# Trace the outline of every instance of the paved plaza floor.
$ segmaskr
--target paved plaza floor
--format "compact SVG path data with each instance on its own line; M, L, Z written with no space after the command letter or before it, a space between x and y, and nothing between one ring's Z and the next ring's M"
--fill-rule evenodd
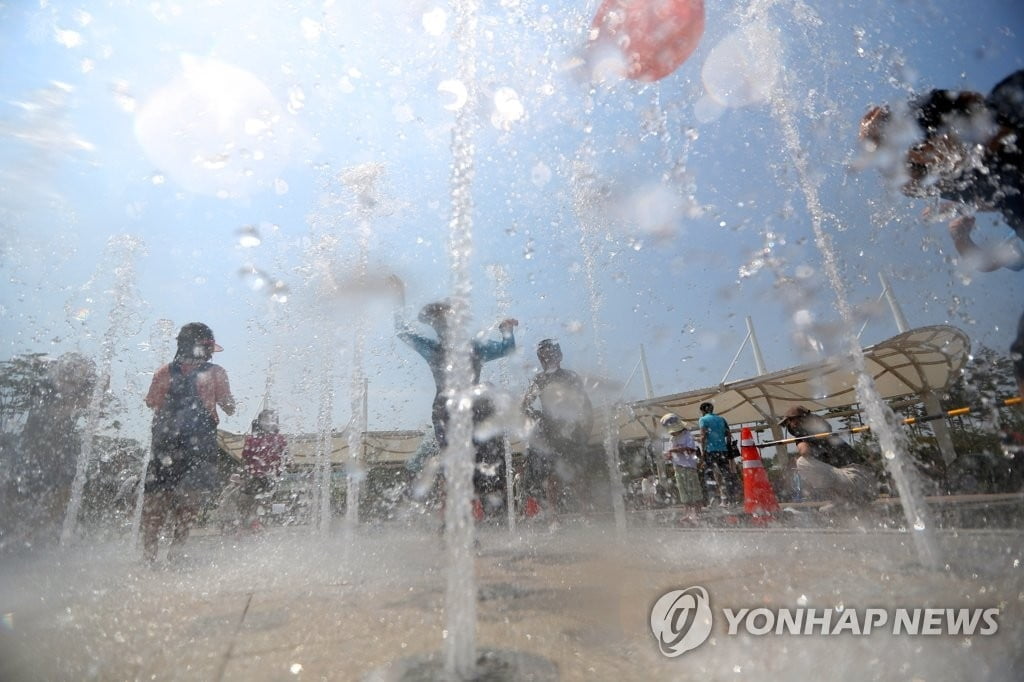
M621 537L613 527L568 523L553 534L544 528L482 529L476 550L476 642L480 648L525 653L550 663L559 680L699 679L703 680L868 679L889 680L1014 679L1024 667L1024 542L1018 530L939 531L934 538L935 567L921 567L919 547L910 532L856 527L856 523L840 528L694 529L659 525L632 527ZM432 527L364 524L351 539L340 528L324 537L299 526L247 537L193 536L185 563L147 568L122 544L99 545L3 559L0 569L0 607L4 621L0 643L0 680L373 680L410 658L442 656L448 559L443 540ZM992 634L892 634L890 624L865 634L753 634L742 626L732 635L723 610L814 608L838 618L844 610L952 608L998 608L997 631ZM709 595L713 624L707 641L675 658L663 655L652 631L651 610L664 593L698 586Z

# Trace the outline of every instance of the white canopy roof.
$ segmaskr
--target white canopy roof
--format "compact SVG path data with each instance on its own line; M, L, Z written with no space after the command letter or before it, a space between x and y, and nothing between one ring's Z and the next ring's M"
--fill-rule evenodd
M415 430L400 431L368 432L363 434L364 446L362 462L366 465L401 462L407 461L415 452L423 439L424 432ZM289 457L296 465L311 465L315 463L320 437L316 434L287 435ZM331 433L330 456L331 464L342 464L348 461L349 435L347 431ZM240 461L245 438L245 434L235 434L225 431L218 431L218 445L235 459Z
M404 463L413 457L426 434L422 430L369 431L363 434L364 443L362 461L362 465L391 464ZM298 435L286 435L288 446L288 455L294 464L301 466L312 466L316 460L320 437L316 434L302 434ZM345 430L331 433L330 460L333 465L342 465L348 462L349 452L349 432ZM246 434L236 434L218 430L218 445L237 461L241 461ZM520 452L526 446L521 442L513 438L510 443L513 452Z
M840 407L857 403L856 386L857 378L852 357L847 355L713 387L653 398L632 403L618 425L620 440L646 438L653 432L658 418L668 412L675 412L685 420L695 422L700 416L699 405L707 400L714 403L716 412L734 425L761 422L776 423L791 407L802 405L813 411ZM950 326L928 326L908 331L864 349L864 365L881 396L886 399L921 395L931 390L942 391L950 385L967 361L971 343L965 332Z

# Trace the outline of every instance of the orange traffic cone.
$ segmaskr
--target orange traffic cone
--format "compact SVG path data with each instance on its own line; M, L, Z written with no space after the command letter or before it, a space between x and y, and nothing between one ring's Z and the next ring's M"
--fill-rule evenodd
M752 515L755 521L763 521L780 511L780 509L757 448L754 444L752 433L749 428L745 427L741 429L741 438L740 447L742 460L745 504L744 508L746 512Z

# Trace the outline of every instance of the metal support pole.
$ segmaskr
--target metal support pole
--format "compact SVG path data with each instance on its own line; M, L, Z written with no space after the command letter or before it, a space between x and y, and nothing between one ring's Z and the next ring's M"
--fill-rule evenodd
M653 387L646 359L645 350L642 343L640 346L640 362L642 370L644 382L646 399L649 399L654 397Z
M751 317L747 315L746 322L753 352L758 375L763 375L767 373L763 357L755 333Z
M897 301L889 283L884 274L880 272L879 277L883 288L883 292L891 309L899 333L903 333L909 330L909 326Z
M751 338L751 334L748 330L748 333L741 344L727 370L720 383L725 384L731 372L739 358L741 353L747 342Z
M775 447L775 457L777 465L785 472L788 468L789 462L789 454L787 444L777 444ZM774 440L778 441L783 439L784 435L781 427L776 419L775 423L770 424L770 429Z
M859 340L871 320L869 318L864 321L856 337ZM882 299L886 297L886 290L883 291L876 300L876 305L881 302Z
M937 419L931 424L942 459L948 467L956 458L956 452L952 441L946 419ZM935 391L929 390L923 396L926 413L931 414L942 414L943 410L938 396Z
M640 354L639 365L642 371L645 387L645 396L649 399L654 397L653 387L649 371L647 364L644 346L640 344ZM663 485L667 485L667 475L663 458L660 455L660 453L655 453L655 461L656 473L659 481L661 481Z

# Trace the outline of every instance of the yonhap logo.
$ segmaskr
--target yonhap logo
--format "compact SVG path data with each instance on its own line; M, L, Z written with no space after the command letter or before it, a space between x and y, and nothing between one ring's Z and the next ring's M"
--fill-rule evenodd
M808 605L795 608L720 608L726 626L722 634L726 636L812 636L816 637L863 636L919 636L940 635L969 637L994 635L999 632L1000 607L951 608L945 607L852 608L848 606L817 608ZM650 612L650 626L662 654L667 657L677 657L702 645L710 636L713 620L708 593L704 587L694 586L667 592L656 601Z
M707 591L701 586L693 586L688 588L669 592L660 597L651 609L650 620L651 630L657 640L661 653L668 657L675 657L698 647L709 637L712 627L712 614Z

